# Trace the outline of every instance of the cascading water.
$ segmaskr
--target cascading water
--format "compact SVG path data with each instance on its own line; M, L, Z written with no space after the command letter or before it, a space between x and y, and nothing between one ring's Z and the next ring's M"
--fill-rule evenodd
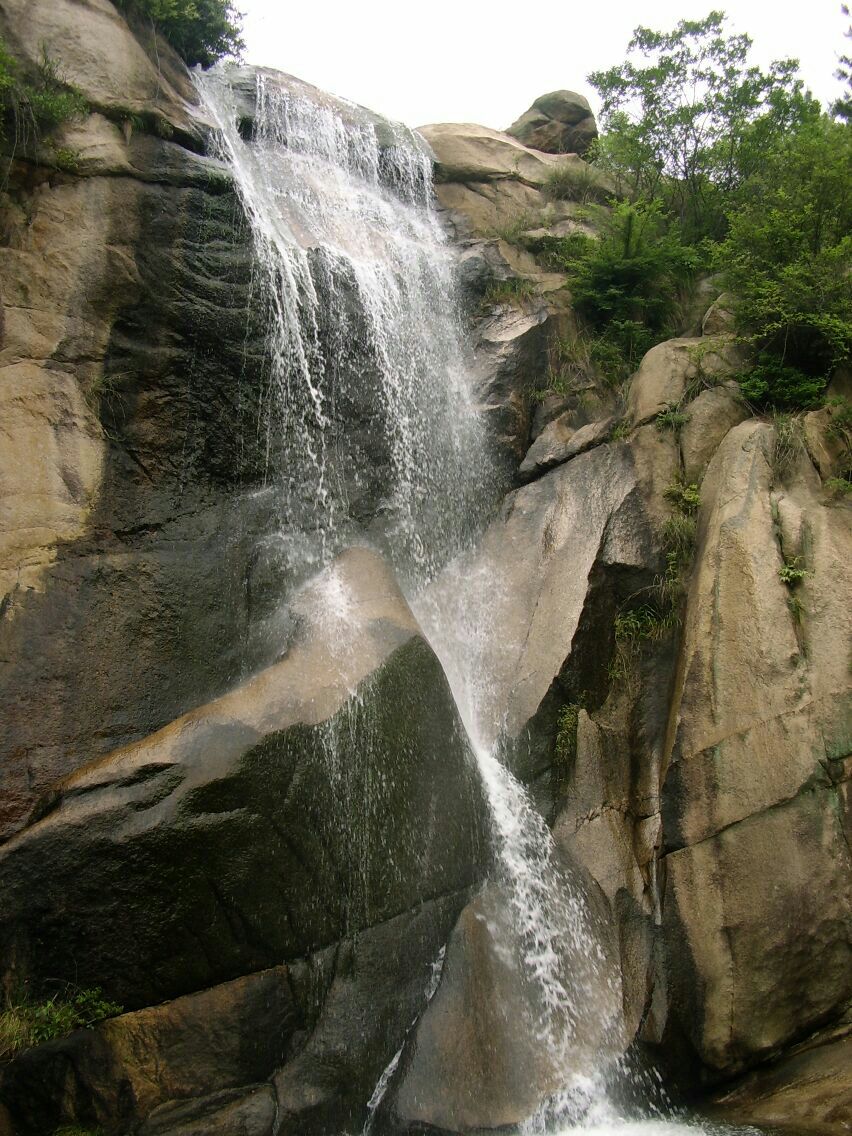
M465 572L463 554L503 490L488 458L486 438L476 413L453 279L453 259L431 202L431 158L423 142L410 131L283 75L216 68L197 79L202 98L216 126L222 158L230 164L254 237L257 295L268 309L269 339L265 434L269 486L277 501L278 529L271 541L291 588L326 568L341 549L365 539L382 547L445 668L476 756L493 822L497 884L504 899L503 941L495 945L516 966L530 995L530 1015L523 1025L548 1055L552 1073L548 1099L525 1126L530 1133L585 1116L587 1123L618 1124L600 1088L619 1055L619 990L591 931L584 899L559 870L549 831L520 784L500 761L500 731L476 643L489 634L487 598L497 581L466 578L464 588L452 586ZM330 618L339 621L341 649L345 651L347 596L337 593L333 568L320 577ZM397 1052L368 1104L371 1117L396 1069ZM345 777L336 766L334 737L329 737L329 776ZM592 1049L577 1048L580 1036L596 1038ZM425 997L432 997L440 976L439 965Z

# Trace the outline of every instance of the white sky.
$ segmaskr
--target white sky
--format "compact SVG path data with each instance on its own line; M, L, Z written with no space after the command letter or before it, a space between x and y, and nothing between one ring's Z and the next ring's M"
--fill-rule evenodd
M716 5L728 12L729 30L748 33L754 42L752 59L765 67L772 58L798 57L804 82L825 105L841 92L833 76L839 54L852 48L842 36L850 21L840 11L841 0L812 0L806 5L786 0L705 0L581 0L541 0L504 2L500 0L347 0L236 0L236 7L245 13L246 62L274 67L412 126L435 122L470 121L504 130L540 94L563 87L584 93L597 111L596 99L585 78L589 72L621 62L633 28L640 23L658 30L671 30L680 18L701 19Z

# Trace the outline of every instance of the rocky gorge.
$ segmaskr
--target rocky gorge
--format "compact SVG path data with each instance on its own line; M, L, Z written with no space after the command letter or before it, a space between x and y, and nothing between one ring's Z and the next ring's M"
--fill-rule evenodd
M550 171L570 167L586 200L611 189L582 156L596 129L589 105L563 91L542 98L505 133L468 123L423 126L418 137L286 75L235 68L204 85L151 30L127 21L108 0L1 0L0 35L17 58L34 67L45 49L89 107L50 137L4 158L0 380L0 679L4 724L0 773L0 971L5 996L97 987L123 1012L0 1060L0 1134L27 1136L76 1129L146 1135L514 1131L560 1094L575 1072L605 1068L603 1094L627 1116L659 1072L669 1094L721 1119L789 1133L839 1134L852 1125L850 851L850 508L824 485L845 468L835 403L803 415L795 440L744 403L735 378L745 364L714 280L697 285L677 336L650 349L624 387L568 355L579 325L566 278L540 255L550 237L595 230L583 200L551 200ZM292 186L273 182L283 150L299 155ZM558 1124L594 1116L578 1087ZM268 203L274 197L293 229L282 237ZM838 372L831 393L849 399L850 376Z

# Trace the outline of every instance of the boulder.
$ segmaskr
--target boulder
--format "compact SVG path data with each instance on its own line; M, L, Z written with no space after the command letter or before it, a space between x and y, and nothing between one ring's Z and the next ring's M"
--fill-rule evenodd
M628 413L633 424L638 425L649 421L658 414L681 403L687 391L687 383L692 379L700 385L715 383L735 372L741 365L740 352L729 339L707 340L684 338L665 341L655 346L643 357L638 370L630 381L627 404Z
M488 675L487 689L481 691L481 716L476 728L484 745L492 742L501 731L516 741L530 721L571 653L593 580L609 563L622 565L627 578L630 566L642 567L652 556L647 535L641 531L642 507L636 492L636 476L628 448L622 444L599 445L508 496L500 517L493 522L472 554L451 565L437 580L419 612L428 621L429 605L438 602L448 615L440 632L454 637L454 651L467 658L470 673ZM607 661L598 641L593 665L605 670Z
M727 383L703 390L688 407L687 420L680 432L680 444L683 463L683 475L686 482L699 484L710 460L728 431L749 417L749 411L743 400L735 383Z
M20 1135L56 1130L62 1123L130 1124L139 1122L164 1105L205 1098L266 1080L284 1061L297 1030L304 1027L301 1010L294 997L294 985L301 977L298 964L293 974L284 966L241 977L231 982L146 1009L122 1015L26 1052L2 1068L0 1098L6 1102Z
M301 630L284 658L221 698L178 719L156 734L94 763L60 784L42 804L37 818L0 851L0 890L5 914L1 945L5 969L36 982L47 976L103 987L111 997L132 1008L189 992L292 958L397 915L432 897L458 892L475 881L488 846L478 782L445 678L386 567L366 549L353 549L301 594L294 613Z
M530 448L520 466L519 473L523 480L531 479L591 448L600 444L608 439L615 423L614 417L588 423L576 430L567 424L565 414L548 424Z
M507 180L519 182L534 188L542 187L552 169L559 164L559 158L546 154L533 152L510 136L490 128L468 123L445 123L422 126L417 130L430 145L435 155L435 177L438 182L477 183Z
M733 333L735 329L734 298L730 293L722 293L713 303L706 312L702 320L701 329L702 335L709 336Z
M836 1136L852 1127L852 1036L820 1038L815 1044L807 1045L768 1068L752 1072L736 1084L721 1091L711 1099L709 1110L713 1118L737 1125L747 1124L788 1130L791 1125L800 1136Z
M463 910L447 944L440 984L407 1042L380 1114L385 1127L394 1132L424 1131L475 1132L518 1125L534 1114L543 1102L571 1084L593 1076L618 1046L619 984L613 958L606 956L608 911L581 872L553 869L546 916L553 924L548 942L528 942L518 934L517 921L531 918L529 909L520 914L512 903L511 883L489 886ZM541 983L523 956L551 950L541 968Z
M584 154L598 134L597 125L588 101L577 93L561 89L539 97L525 113L507 129L506 133L516 138L524 144L536 150L560 154L571 153Z
M665 864L664 932L672 1015L710 1077L728 1075L772 1054L838 1011L850 994L848 918L850 871L847 798L850 692L845 650L852 630L848 605L850 533L838 511L824 506L817 474L803 457L786 491L772 490L772 427L748 420L727 432L703 481L696 565L692 578L670 726L673 743L663 789ZM792 593L778 575L787 558L799 555L808 574Z

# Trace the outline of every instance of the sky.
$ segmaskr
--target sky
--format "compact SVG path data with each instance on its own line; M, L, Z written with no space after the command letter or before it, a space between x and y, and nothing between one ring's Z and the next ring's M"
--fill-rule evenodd
M713 6L713 0L584 0L536 0L528 5L521 0L422 0L418 3L381 0L236 0L236 7L244 13L245 62L277 68L413 127L436 122L473 122L503 130L541 94L563 88L579 91L597 108L596 96L584 78L589 72L621 62L634 27L640 23L658 30L671 30L680 19L701 19ZM825 105L841 92L833 76L839 54L852 48L843 35L850 22L840 11L841 0L812 0L807 6L782 0L715 0L727 13L729 31L748 33L754 42L753 60L765 67L773 58L798 57L804 82Z

